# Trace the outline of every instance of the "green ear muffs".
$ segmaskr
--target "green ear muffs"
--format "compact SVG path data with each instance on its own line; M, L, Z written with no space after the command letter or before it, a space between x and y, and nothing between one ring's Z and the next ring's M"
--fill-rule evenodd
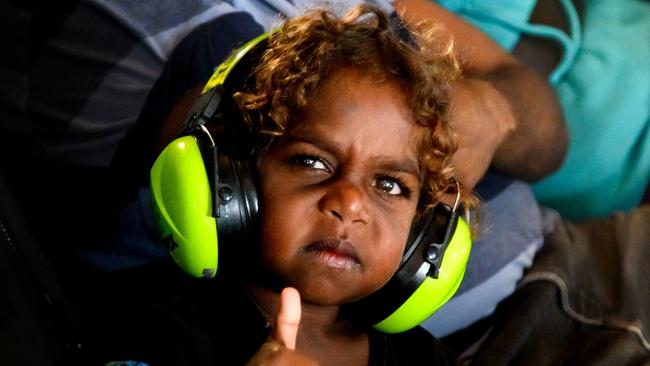
M157 158L152 168L150 178L152 208L159 231L173 258L182 270L197 278L212 278L230 259L242 255L240 243L244 243L251 239L258 208L257 192L254 177L255 164L241 154L235 153L236 147L247 143L229 133L213 136L205 123L228 124L224 116L222 98L227 75L229 84L238 82L237 75L250 75L250 70L234 71L235 67L242 69L255 64L263 43L271 34L265 34L253 40L237 51L219 67L190 111L182 135L167 146ZM407 245L398 271L382 289L359 301L344 307L344 311L350 311L354 318L387 333L397 333L413 328L432 314L453 295L462 280L471 247L471 237L468 226L456 213L456 208L439 205L413 223Z
M212 198L208 177L200 150L195 137L185 136L175 140L164 149L155 162L151 171L151 198L154 215L160 234L173 258L179 266L192 276L210 278L216 274L218 263L218 240L216 219L213 215Z
M220 111L226 80L247 77L251 70L239 71L246 66L242 59L249 55L269 38L272 33L266 33L255 38L233 53L216 70L206 85L201 95L192 107L183 126L182 136L170 143L159 155L153 165L150 176L152 210L161 236L174 260L187 273L198 278L211 278L215 276L219 265L219 254L224 248L219 246L219 240L228 242L230 235L241 239L250 232L249 226L257 212L257 198L247 161L235 157L234 151L223 146L218 150L212 135L204 125ZM232 146L237 145L237 141L229 141Z
M218 246L220 241L227 243L246 242L252 234L251 226L258 211L256 190L247 161L238 160L227 154L218 152L214 146L205 146L199 136L190 135L178 138L168 145L158 157L151 171L151 201L155 219L162 238L167 246L172 257L185 272L195 277L206 278L214 277L219 267L219 251L233 256L238 254L234 244Z

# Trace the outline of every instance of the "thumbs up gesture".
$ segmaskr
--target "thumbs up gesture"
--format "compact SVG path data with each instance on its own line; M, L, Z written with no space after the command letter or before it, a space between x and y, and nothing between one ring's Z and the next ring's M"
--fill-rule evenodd
M296 341L301 315L301 302L299 292L293 288L289 287L284 289L281 294L280 305L275 324L273 329L269 337L247 364L247 366L262 365L317 365L317 363L295 350L296 346Z

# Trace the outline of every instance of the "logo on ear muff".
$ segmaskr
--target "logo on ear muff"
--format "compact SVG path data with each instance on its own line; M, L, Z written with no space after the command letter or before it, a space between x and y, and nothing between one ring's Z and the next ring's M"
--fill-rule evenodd
M170 143L158 156L152 168L150 176L152 210L162 239L176 263L187 273L197 278L213 278L229 256L238 256L238 248L250 238L258 208L257 191L253 177L255 166L228 149L228 145L238 144L227 136L220 136L227 143L220 147L206 126L207 120L214 120L216 115L220 115L226 82L231 85L235 68L255 50L264 49L262 44L271 34L264 34L251 41L231 55L216 71L188 115L181 136ZM358 319L386 333L397 333L413 328L432 314L454 294L462 280L471 247L471 235L466 223L456 212L460 194L459 188L456 203L452 209L442 204L428 211L412 225L410 236L398 271L384 287L373 294L345 308Z

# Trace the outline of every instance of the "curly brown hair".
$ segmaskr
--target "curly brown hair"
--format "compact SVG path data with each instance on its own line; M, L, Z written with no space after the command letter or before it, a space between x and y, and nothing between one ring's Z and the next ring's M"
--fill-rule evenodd
M455 193L458 187L453 177L455 173L450 159L457 148L456 139L446 120L450 84L461 75L460 64L454 53L452 42L435 23L422 24L405 37L397 34L401 29L393 25L386 14L374 6L359 5L340 18L329 10L313 10L285 22L280 29L273 33L254 73L255 83L253 90L235 93L234 98L245 118L258 131L273 135L281 135L293 123L292 119L308 106L312 97L328 77L341 68L357 68L400 85L406 96L415 121L427 129L420 155L420 160L423 182L419 211L435 206L444 193ZM466 209L475 207L475 198L471 192L462 192L462 202Z

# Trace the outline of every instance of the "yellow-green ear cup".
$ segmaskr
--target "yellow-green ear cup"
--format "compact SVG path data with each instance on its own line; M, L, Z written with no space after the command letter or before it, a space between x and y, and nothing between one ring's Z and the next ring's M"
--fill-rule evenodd
M453 296L460 284L464 275L471 248L471 234L468 226L451 207L441 204L430 210L414 221L402 260L395 274L381 289L353 303L346 305L343 309L350 320L372 326L376 329L386 333L399 333L410 329L418 325L432 314Z
M208 175L196 138L192 136L184 136L175 140L167 146L157 158L151 170L150 179L152 209L162 238L166 243L172 257L184 271L195 277L210 278L216 274L218 263L218 241L216 220L212 214L212 199Z
M415 327L430 316L452 297L458 288L464 275L471 248L471 234L468 226L463 219L459 218L453 235L444 253L438 274L438 279L427 276L417 289L413 293L397 310L381 322L377 323L372 327L386 333L399 333Z

